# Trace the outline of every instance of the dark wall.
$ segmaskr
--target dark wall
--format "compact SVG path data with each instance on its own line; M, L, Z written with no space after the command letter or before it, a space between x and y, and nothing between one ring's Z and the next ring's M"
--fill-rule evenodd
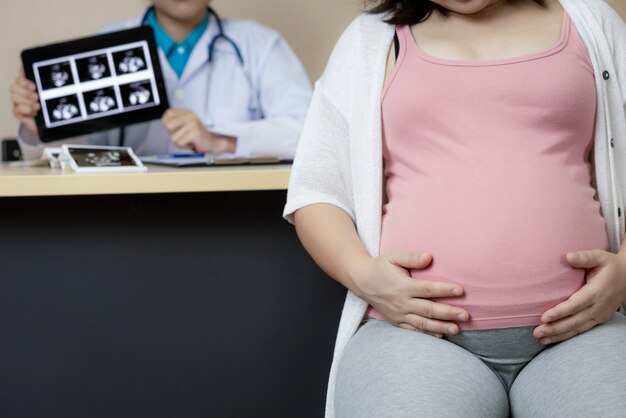
M0 417L322 417L326 384L344 290L315 266L298 242L293 227L280 218L286 192L258 192L0 199L0 272Z

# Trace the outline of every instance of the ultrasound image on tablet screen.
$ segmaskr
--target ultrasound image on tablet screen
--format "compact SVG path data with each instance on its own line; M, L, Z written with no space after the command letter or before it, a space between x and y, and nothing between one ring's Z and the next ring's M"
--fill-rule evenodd
M112 54L117 75L131 74L148 69L143 47L138 47L127 50L119 51Z
M103 79L111 76L108 59L106 54L101 54L90 57L82 58L76 60L76 64L78 73L79 80L82 82L86 82Z
M125 126L159 119L169 106L153 31L147 26L133 28L22 50L22 60L26 78L35 82L42 110L35 117L41 141L46 142L113 129Z
M128 108L155 104L154 94L152 90L152 86L150 80L146 80L124 85L120 85L120 91L124 107Z
M78 95L72 95L50 99L45 102L45 106L49 119L51 123L63 122L82 117L81 116L79 106Z
M66 62L57 63L50 65L39 67L38 70L42 88L44 90L54 89L74 84L74 80L72 74L70 62L66 60Z
M85 92L83 94L84 101L88 115L92 115L101 114L112 111L117 110L119 106L118 107L114 87L107 87L101 89Z

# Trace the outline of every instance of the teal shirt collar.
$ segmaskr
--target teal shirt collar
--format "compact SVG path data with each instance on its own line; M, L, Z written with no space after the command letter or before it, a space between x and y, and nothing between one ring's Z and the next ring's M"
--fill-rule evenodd
M180 43L176 43L161 26L157 20L154 10L150 10L147 15L145 23L152 27L154 32L157 45L164 53L168 60L172 68L180 78L189 59L193 50L207 28L209 23L208 14L205 18L188 36L185 40Z

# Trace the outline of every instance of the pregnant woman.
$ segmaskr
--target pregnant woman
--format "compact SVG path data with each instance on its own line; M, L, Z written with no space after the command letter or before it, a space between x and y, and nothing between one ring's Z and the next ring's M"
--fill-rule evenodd
M626 250L623 246L626 187L626 28L620 17L601 0L382 0L354 22L342 36L316 89L294 165L285 214L294 223L303 245L322 268L349 290L341 319L328 390L326 417L553 417L624 416L626 409L626 317L616 311L626 298Z

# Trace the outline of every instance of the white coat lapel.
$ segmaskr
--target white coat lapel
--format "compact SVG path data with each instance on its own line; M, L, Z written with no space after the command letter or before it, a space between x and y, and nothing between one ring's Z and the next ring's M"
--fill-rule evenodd
M169 63L169 62L163 51L160 48L158 49L159 61L161 65L162 74L166 84L168 90L172 88L177 84L178 78L177 74L174 71Z
M207 28L198 41L192 52L183 72L180 79L183 83L191 77L202 67L208 63L208 48L210 43L218 33L217 23L215 17L211 15L209 21Z

